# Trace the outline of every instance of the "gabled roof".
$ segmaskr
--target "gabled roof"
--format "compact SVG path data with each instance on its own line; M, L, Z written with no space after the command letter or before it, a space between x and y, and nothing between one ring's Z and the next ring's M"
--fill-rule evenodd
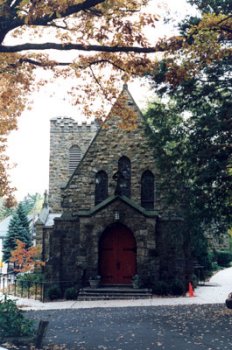
M149 217L154 217L158 216L158 211L152 210L147 210L137 204L129 198L125 196L121 196L115 195L117 196L113 196L109 197L89 211L85 210L81 210L76 213L79 217L90 216L91 216L102 210L113 203L114 202L119 201L123 203L124 203L144 216Z
M134 109L134 113L136 114L139 119L139 122L145 122L143 115L141 111L129 91L128 86L127 84L124 84L122 90L113 106L101 127L99 128L95 136L91 142L80 162L78 164L75 170L70 177L68 181L64 187L62 187L62 189L66 189L72 181L73 177L75 176L76 172L85 160L86 156L87 155L90 148L91 148L102 129L103 128L108 127L107 125L113 116L117 115L118 105L122 100L122 105L125 101L125 97L127 101L128 108L130 107Z
M43 206L42 210L41 211L37 220L36 219L36 224L45 224L45 223L47 220L49 213L49 207L47 206Z
M43 207L41 211L37 220L36 221L36 225L43 225L46 227L52 227L54 224L54 220L55 218L59 218L61 215L61 213L50 213L50 211L49 207L47 203L44 203Z
M126 107L133 107L134 111L137 115L137 117L141 118L142 121L144 121L144 119L143 115L141 111L130 92L126 83L125 85L124 83L123 88L117 99L106 118L105 123L114 115L117 114L118 108L118 104L123 103L121 104L122 108L122 109ZM125 99L127 102L126 106L125 104Z

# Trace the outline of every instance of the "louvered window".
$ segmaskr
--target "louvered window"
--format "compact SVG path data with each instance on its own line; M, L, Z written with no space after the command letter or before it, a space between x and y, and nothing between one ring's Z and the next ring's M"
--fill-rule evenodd
M79 147L77 146L72 146L69 150L69 173L70 175L73 174L74 171L79 163L81 159L81 151Z
M146 209L150 210L154 209L154 176L152 172L148 170L142 174L141 181L141 206L145 208Z

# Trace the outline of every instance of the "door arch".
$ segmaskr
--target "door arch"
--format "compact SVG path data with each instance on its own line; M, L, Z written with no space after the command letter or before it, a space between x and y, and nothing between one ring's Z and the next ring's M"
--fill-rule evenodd
M100 239L99 246L99 272L101 276L101 280L103 284L113 285L122 284L131 284L132 277L136 274L136 241L132 232L132 231L125 226L121 224L113 225L105 230Z

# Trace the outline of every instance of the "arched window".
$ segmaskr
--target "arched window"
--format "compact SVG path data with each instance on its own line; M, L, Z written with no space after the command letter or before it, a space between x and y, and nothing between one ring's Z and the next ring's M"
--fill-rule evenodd
M152 172L148 170L142 174L141 181L141 206L145 208L146 209L150 210L154 209L154 176Z
M106 172L104 171L100 171L96 174L95 179L95 205L96 205L100 203L108 197L108 176Z
M69 149L69 173L71 176L79 163L81 159L81 151L79 147L75 145Z
M118 164L118 172L117 185L115 193L119 195L123 195L129 197L130 197L131 193L131 164L130 159L124 156L123 156L119 159Z

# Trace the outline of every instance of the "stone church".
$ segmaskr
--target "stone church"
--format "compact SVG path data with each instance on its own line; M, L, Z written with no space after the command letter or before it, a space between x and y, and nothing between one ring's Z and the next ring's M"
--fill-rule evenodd
M96 122L80 124L70 118L56 118L51 120L50 143L49 199L45 201L37 226L37 241L43 245L43 257L46 262L45 271L47 281L66 282L69 286L74 285L80 288L88 285L89 278L99 275L101 279L101 286L130 286L134 275L139 275L143 287L150 287L158 281L179 278L186 282L190 273L189 260L189 250L180 229L179 235L177 227L181 227L182 220L170 208L166 208L163 202L164 194L160 193L159 184L160 174L156 166L151 146L146 131L146 123L126 84L101 128ZM119 108L130 110L134 116L134 126L130 129L122 128Z

